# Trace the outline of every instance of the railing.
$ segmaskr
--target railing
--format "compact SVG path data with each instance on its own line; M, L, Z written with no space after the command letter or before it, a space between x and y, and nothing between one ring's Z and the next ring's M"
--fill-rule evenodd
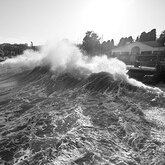
M138 55L132 54L128 54L116 55L117 58L125 63L127 64L125 65L134 65L136 67L141 66L152 67L156 67L157 64L161 62L160 61L164 58L165 60L165 54L161 54L157 53L159 54L136 54Z

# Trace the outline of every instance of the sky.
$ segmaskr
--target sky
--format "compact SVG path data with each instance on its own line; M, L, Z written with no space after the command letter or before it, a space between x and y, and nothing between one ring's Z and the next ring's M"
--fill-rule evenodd
M116 44L121 37L127 37L132 36L134 39L144 31L148 32L154 28L156 28L158 37L163 30L165 30L165 0L0 0L0 43L8 42L11 43L26 43L30 44L31 40L36 45L43 44L50 40L68 39L73 42L77 43L81 43L87 31L93 31L99 35L104 40L114 39Z

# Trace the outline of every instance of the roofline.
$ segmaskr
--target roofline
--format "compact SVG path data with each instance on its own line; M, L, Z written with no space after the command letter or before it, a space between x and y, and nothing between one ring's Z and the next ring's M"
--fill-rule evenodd
M165 48L165 46L154 46L156 47L148 45L145 43L144 44L153 48Z
M136 41L128 44L129 45L134 43L138 43L146 45L153 48L165 48L165 46L163 47L164 46L159 47L155 47L148 45L147 44L143 42ZM117 47L113 49L111 50L113 50L127 46L128 45L122 45L124 46Z
M147 43L142 42L143 44L149 46L153 48L155 48L155 47L145 44Z

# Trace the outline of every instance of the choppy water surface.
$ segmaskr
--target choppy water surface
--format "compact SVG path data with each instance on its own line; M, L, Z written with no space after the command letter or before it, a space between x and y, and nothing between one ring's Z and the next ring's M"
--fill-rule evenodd
M40 52L27 51L22 55L12 59L8 59L4 62L0 64L0 164L5 165L163 165L165 161L165 101L164 94L160 89L147 86L135 80L128 77L125 64L115 59L109 59L105 56L94 57L88 60L75 46L65 41L54 47L49 47L44 49ZM162 83L161 87L164 89Z
M70 165L101 165L117 165L134 165L138 164L151 165L155 164L159 165L165 163L165 117L164 106L165 106L163 94L159 94L137 87L135 87L123 81L114 80L111 74L106 72L95 73L86 75L79 72L81 70L74 70L64 71L60 73L52 72L46 67L37 67L33 70L21 71L17 71L12 68L1 67L0 90L0 164L31 165Z

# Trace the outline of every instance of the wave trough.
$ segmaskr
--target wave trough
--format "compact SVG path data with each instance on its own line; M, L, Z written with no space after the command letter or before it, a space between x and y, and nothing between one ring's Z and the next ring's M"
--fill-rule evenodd
M163 121L165 117L163 110L165 106L165 98L163 93L160 89L147 86L140 82L129 78L125 64L117 59L110 59L105 56L98 56L90 58L83 55L77 47L65 40L53 45L44 46L40 52L27 51L22 55L5 61L0 64L0 164L19 165L23 165L27 164L34 165L44 164L51 165L72 165L93 164L97 165L104 164L115 164L119 165L124 164L128 165L149 164L160 164L165 161L164 154L164 149L165 137L163 132L165 125Z

